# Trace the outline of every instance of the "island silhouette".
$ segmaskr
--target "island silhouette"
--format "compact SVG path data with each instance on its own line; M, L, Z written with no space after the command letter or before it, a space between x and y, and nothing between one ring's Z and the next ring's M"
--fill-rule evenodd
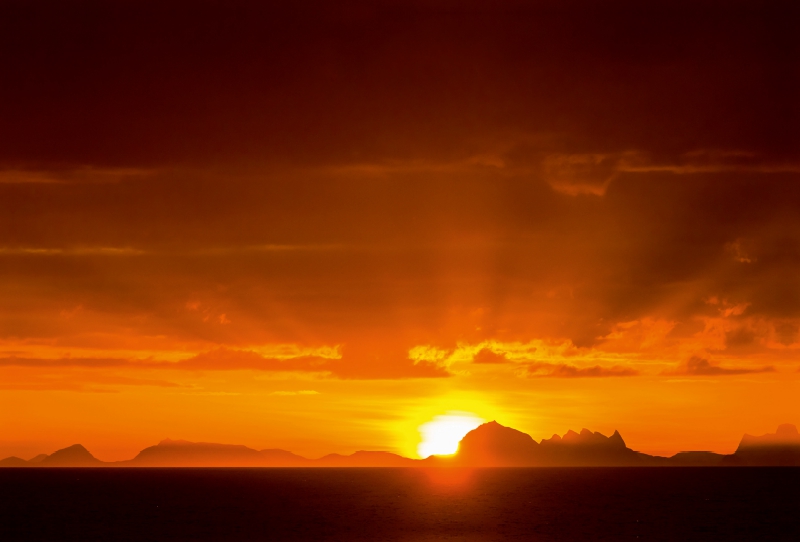
M571 430L562 436L556 435L538 442L527 434L493 421L481 425L463 436L456 454L449 456L433 456L423 459L413 459L383 451L358 451L350 455L331 454L315 459L309 459L285 450L273 449L256 450L245 446L166 439L141 451L131 460L107 462L97 459L82 445L76 444L47 455L41 454L29 460L13 456L0 460L0 467L312 467L587 467L633 467L642 466L665 467L686 466L709 467L764 466L800 466L800 435L795 425L783 424L773 433L760 436L744 435L736 451L728 455L702 451L686 451L667 457L650 455L629 449L617 430L610 436L584 429L577 433Z

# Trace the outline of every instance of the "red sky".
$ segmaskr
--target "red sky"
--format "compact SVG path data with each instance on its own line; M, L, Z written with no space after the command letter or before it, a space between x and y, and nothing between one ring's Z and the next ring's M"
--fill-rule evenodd
M0 455L32 456L80 441L102 459L122 459L166 437L284 448L310 456L368 448L415 454L419 425L451 410L472 412L543 438L569 429L620 430L632 448L661 454L690 448L732 452L743 432L763 433L800 420L800 192L799 45L796 8L716 2L658 4L398 2L335 5L307 2L280 11L239 2L33 2L3 2L0 10Z

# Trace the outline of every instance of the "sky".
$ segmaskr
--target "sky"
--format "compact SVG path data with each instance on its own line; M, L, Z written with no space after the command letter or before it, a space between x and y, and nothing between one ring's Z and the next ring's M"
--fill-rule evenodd
M662 455L690 449L732 453L743 433L771 433L779 423L800 423L800 39L796 31L797 9L774 3L714 2L599 3L589 2L301 2L279 9L248 2L34 2L0 2L0 451L26 458L80 442L102 460L125 459L165 438L287 449L309 457L373 448L416 457L421 425L450 412L467 412L544 438L585 427L609 435L617 428L633 449Z

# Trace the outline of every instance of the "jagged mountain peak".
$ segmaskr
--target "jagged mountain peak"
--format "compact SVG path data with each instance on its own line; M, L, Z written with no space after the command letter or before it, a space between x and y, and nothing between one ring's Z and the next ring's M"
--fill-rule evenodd
M626 447L626 442L625 444L624 440L618 430L615 430L614 432L608 439L616 445L621 445L622 447Z
M599 432L593 432L585 427L579 434L572 430L568 430L563 437L555 434L549 439L543 439L540 443L546 446L610 446L624 448L626 447L625 443L618 431L615 431L609 438Z

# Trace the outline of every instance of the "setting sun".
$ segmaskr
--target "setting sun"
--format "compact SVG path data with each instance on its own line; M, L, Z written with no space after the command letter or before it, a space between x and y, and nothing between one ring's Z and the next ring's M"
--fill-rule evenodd
M423 458L433 455L451 455L457 452L460 440L469 432L482 424L484 420L469 412L450 412L444 415L437 416L431 421L421 425L419 429L422 439L418 447L418 455Z

